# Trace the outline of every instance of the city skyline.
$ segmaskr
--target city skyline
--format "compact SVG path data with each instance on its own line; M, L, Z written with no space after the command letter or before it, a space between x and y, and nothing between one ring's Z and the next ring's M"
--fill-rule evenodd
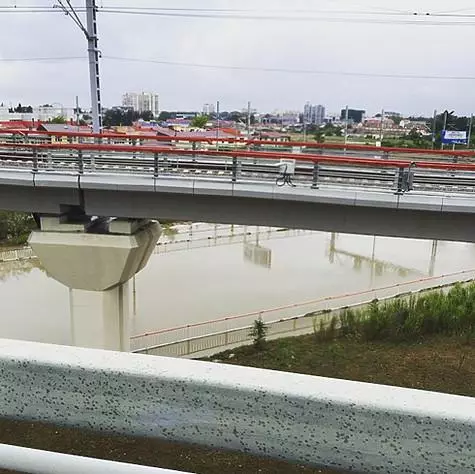
M349 0L323 1L317 8L307 0L296 0L289 11L289 4L281 0L262 0L257 7L249 0L242 0L241 9L250 11L245 19L228 14L218 19L209 14L203 18L184 15L114 15L98 12L99 46L103 56L101 62L103 106L120 105L123 90L154 90L160 94L162 110L190 109L199 110L215 96L226 110L241 110L249 100L260 110L285 109L301 109L301 105L316 96L331 111L339 111L345 104L366 109L370 115L384 109L397 110L406 115L431 115L434 110L454 109L461 115L469 115L475 108L475 99L471 94L469 78L475 75L464 48L471 43L469 23L462 19L437 19L437 24L415 25L409 13L415 10L436 12L447 11L446 3L439 0L420 0L416 5L408 0L386 0L384 8L375 6L374 0L363 0L355 7ZM90 103L85 38L69 19L57 13L3 13L4 26L0 32L0 41L10 46L0 57L2 68L0 90L11 103L23 102L58 101L69 107L74 105L74 96L79 95L81 104ZM203 0L200 9L230 8L234 6L230 0ZM453 10L474 10L473 1L457 0L450 5ZM189 2L182 0L165 6L190 9ZM151 8L153 1L137 0L133 6ZM131 5L123 1L103 0L100 5ZM16 6L31 5L31 1L17 0ZM53 61L35 61L39 58L64 58ZM46 0L38 0L38 5L51 6Z

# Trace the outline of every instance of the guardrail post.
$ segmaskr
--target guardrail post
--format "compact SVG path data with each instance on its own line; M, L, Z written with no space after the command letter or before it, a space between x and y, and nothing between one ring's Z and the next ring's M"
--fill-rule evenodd
M84 172L84 165L83 154L82 150L78 150L78 168L79 174L83 174Z
M238 161L236 156L235 155L232 159L232 181L234 184L237 180L238 170Z
M159 157L158 153L155 153L154 156L154 178L158 178L159 170Z
M39 172L38 171L38 152L36 148L34 148L33 151L33 170L32 168L33 173Z
M318 185L319 173L320 169L319 168L319 163L315 161L313 169L312 184L312 189L318 189Z

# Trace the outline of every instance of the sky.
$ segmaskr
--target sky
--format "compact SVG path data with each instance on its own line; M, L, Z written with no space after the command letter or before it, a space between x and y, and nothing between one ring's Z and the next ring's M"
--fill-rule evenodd
M328 112L337 112L346 105L376 113L382 109L414 115L432 115L434 110L454 109L459 116L475 112L475 64L472 58L472 46L475 42L475 2L471 0L244 0L97 0L99 48L102 54L101 67L103 106L120 105L123 92L149 90L159 93L162 110L201 110L204 103L220 102L222 110L244 109L248 101L260 111L301 110L306 101L325 105ZM71 20L61 13L20 13L1 8L13 6L51 7L58 0L0 0L0 102L29 104L60 103L67 107L73 106L76 94L84 107L90 104L88 67L85 36ZM192 16L174 16L109 13L100 10L115 7L184 9L153 11ZM221 18L196 16L210 13L210 9L227 10L211 14ZM77 58L66 60L37 61L37 58ZM414 12L430 12L432 16L413 16ZM84 6L86 0L73 0L75 6ZM433 14L455 15L440 17Z

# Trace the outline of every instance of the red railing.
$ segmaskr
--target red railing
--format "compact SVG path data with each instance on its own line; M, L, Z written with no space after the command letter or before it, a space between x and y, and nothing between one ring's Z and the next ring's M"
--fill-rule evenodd
M431 155L456 157L475 157L475 150L440 150L398 147L381 147L369 145L334 143L321 143L305 141L276 141L249 139L238 137L182 137L179 135L173 136L141 135L112 133L106 132L101 134L84 132L73 132L67 131L53 132L29 130L0 130L0 135L44 136L74 138L88 138L113 139L135 141L152 141L175 142L204 143L232 143L246 145L252 145L282 147L302 147L314 149L344 150L381 153Z
M454 163L430 161L416 161L400 159L363 158L340 155L329 155L306 153L296 153L272 151L257 151L235 150L230 151L212 150L205 149L201 150L181 149L158 146L142 146L123 144L64 143L33 144L23 143L1 143L0 147L28 149L41 151L48 150L75 150L105 152L136 153L196 156L213 156L217 157L267 159L272 160L291 159L316 163L356 165L376 167L405 168L409 166L426 169L460 171L475 171L475 163Z

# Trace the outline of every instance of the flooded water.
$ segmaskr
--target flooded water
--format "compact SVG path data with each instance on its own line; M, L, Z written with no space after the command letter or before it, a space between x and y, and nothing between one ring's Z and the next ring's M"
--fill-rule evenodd
M322 233L237 226L212 226L205 224L179 226L176 235L164 235L148 265L136 278L134 295L135 307L131 328L133 334L250 312L322 297L378 287L419 278L475 268L475 244L436 242ZM49 277L36 259L0 263L0 337L66 344L70 343L69 310L69 294L66 288Z

